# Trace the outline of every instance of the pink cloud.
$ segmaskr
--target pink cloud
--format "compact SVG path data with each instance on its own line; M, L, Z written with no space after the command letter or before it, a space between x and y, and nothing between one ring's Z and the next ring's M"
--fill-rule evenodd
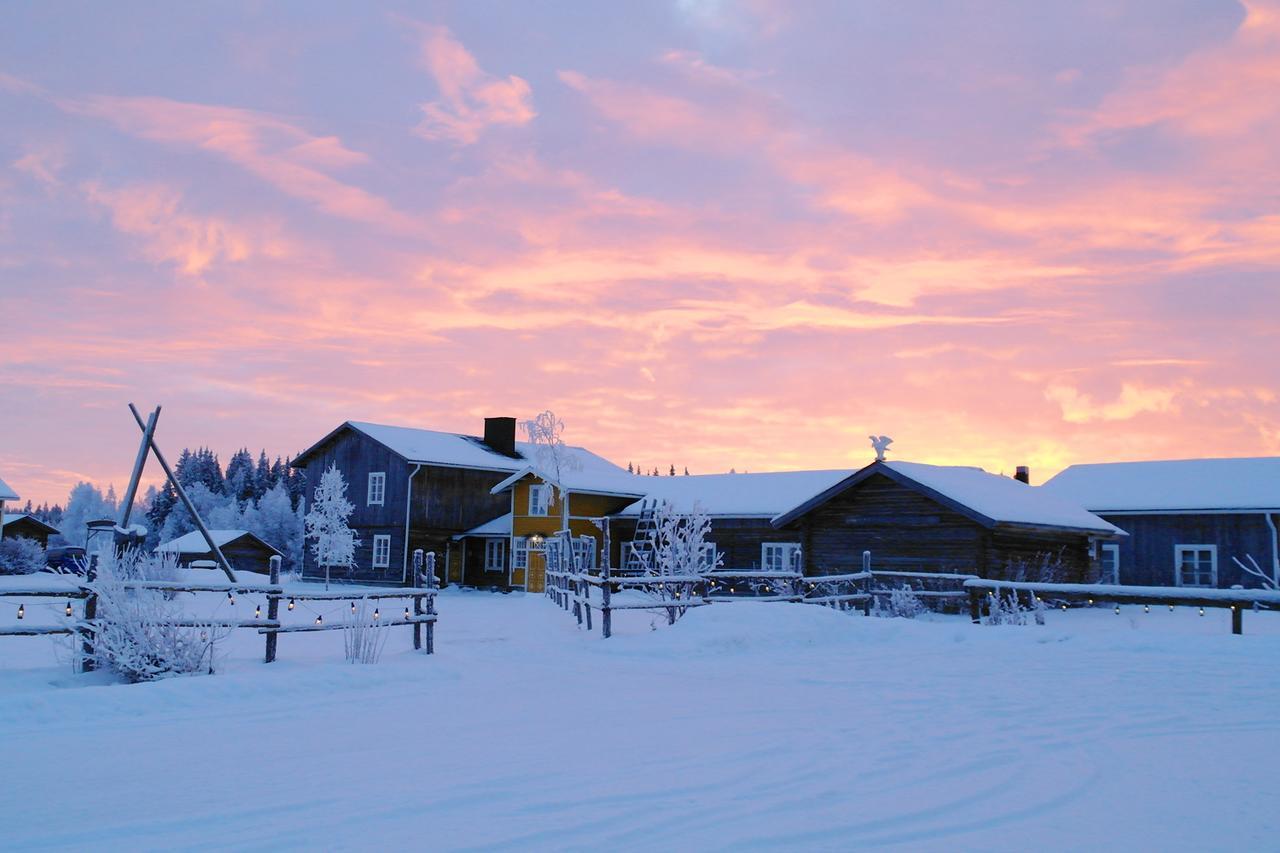
M532 105L532 91L527 81L515 75L499 78L483 71L473 56L444 26L417 25L422 34L421 54L423 63L437 84L442 98L420 105L425 116L416 129L419 135L432 140L445 140L464 145L475 143L487 128L498 126L518 127L528 124L538 115Z

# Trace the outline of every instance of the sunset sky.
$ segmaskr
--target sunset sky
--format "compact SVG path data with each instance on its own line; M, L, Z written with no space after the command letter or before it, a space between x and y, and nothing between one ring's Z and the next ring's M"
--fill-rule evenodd
M1028 463L1037 482L1073 462L1280 453L1280 4L1199 0L911 3L680 0L648 3L246 4L6 4L0 23L0 475L26 499L60 501L77 479L124 485L139 437L125 403L164 407L158 437L174 456L183 445L293 454L348 418L474 433L485 415L529 416L549 406L568 423L566 438L618 461L702 472L860 466L872 458L868 432L894 436L891 458L980 465L998 473Z

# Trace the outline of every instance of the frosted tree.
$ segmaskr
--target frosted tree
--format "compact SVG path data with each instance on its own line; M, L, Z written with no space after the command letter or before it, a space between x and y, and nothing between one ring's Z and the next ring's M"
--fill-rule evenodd
M291 503L291 497L286 483L280 482L262 495L254 509L245 511L247 528L283 553L283 568L290 572L300 572L304 547L304 513L301 505L295 510Z
M305 538L314 541L310 547L318 565L324 566L326 590L330 580L330 571L333 566L350 567L355 566L355 547L359 542L348 525L348 520L355 507L346 497L347 483L335 464L331 464L324 473L316 490L311 508L304 517Z
M723 558L707 540L711 530L711 519L697 502L689 513L678 513L669 502L664 501L656 507L654 515L654 529L650 536L651 553L650 574L659 577L671 578L671 583L660 583L655 590L663 600L686 601L694 597L694 588L715 569L721 566ZM676 614L673 609L670 615L673 622Z
M1274 564L1274 575L1268 575L1261 567L1255 558L1250 554L1246 554L1247 564L1233 555L1232 560L1243 572L1256 578L1263 589L1272 590L1280 590L1280 560Z
M63 538L68 544L82 546L86 544L88 522L101 519L116 517L116 508L113 489L108 491L108 496L104 496L97 486L87 482L80 482L71 490L59 530Z
M554 481L560 497L564 496L563 488L559 485L564 474L581 468L581 463L577 456L564 444L563 435L565 424L550 410L546 410L531 420L524 421L522 425L530 443L535 446L535 465Z

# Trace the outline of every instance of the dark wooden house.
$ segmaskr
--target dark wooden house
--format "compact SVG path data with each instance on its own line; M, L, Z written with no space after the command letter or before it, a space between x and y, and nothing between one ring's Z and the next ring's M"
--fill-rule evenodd
M348 483L348 499L356 506L349 522L359 539L355 568L333 571L333 577L355 581L398 584L408 582L412 551L419 549L438 554L437 574L449 582L461 583L464 578L461 544L454 538L511 512L511 496L491 493L493 488L516 472L529 466L535 454L533 446L515 440L515 418L485 418L483 436L477 436L349 421L341 425L293 460L292 465L306 469L309 504L323 472L335 464ZM324 577L307 543L303 571L305 577ZM594 465L617 467L580 447L568 449ZM502 560L510 560L507 548Z
M0 538L25 537L37 541L42 547L47 549L49 537L60 533L56 528L40 520L29 514L21 513L17 514L4 513Z
M212 529L209 533L235 572L247 572L268 573L270 557L282 555L278 550L251 532L240 530ZM216 558L203 537L197 530L161 544L156 549L157 553L176 555L180 567L189 568L194 563L202 562L213 564Z
M852 572L860 567L864 550L871 553L873 569L973 574L994 579L1011 579L1023 574L1029 579L1040 579L1044 566L1052 567L1050 578L1067 582L1088 582L1096 579L1095 542L1122 538L1123 531L1075 504L1010 478L994 475L978 468L875 461L771 520L776 539L800 551L806 575Z
M19 500L19 495L12 489L0 477L0 516L4 516L4 510L6 502L14 502ZM3 526L0 524L0 538L3 538Z
M1240 568L1236 560L1251 566L1250 557L1273 582L1280 583L1280 457L1083 464L1071 466L1044 484L1043 490L1084 506L1131 534L1125 539L1099 545L1099 557L1104 579L1122 584L1229 588L1235 585L1261 587L1262 579Z

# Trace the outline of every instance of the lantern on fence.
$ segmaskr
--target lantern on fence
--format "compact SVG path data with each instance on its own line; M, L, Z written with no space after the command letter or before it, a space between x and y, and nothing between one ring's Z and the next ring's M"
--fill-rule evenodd
M315 622L316 626L322 625L322 617L321 615L317 615Z
M22 603L20 603L17 612L17 618L20 620L24 618L25 614L25 605Z
M375 621L380 619L380 614L379 609L375 608L375 610L373 614L373 618Z
M65 610L65 614L67 617L71 617L73 613L72 603L69 599L66 604Z
M295 607L295 599L291 597L288 602L287 609L289 611L293 611Z
M410 617L410 611L408 606L406 606L404 612L404 617L407 621Z
M258 604L255 608L254 617L255 619L260 618L261 612L261 608Z

